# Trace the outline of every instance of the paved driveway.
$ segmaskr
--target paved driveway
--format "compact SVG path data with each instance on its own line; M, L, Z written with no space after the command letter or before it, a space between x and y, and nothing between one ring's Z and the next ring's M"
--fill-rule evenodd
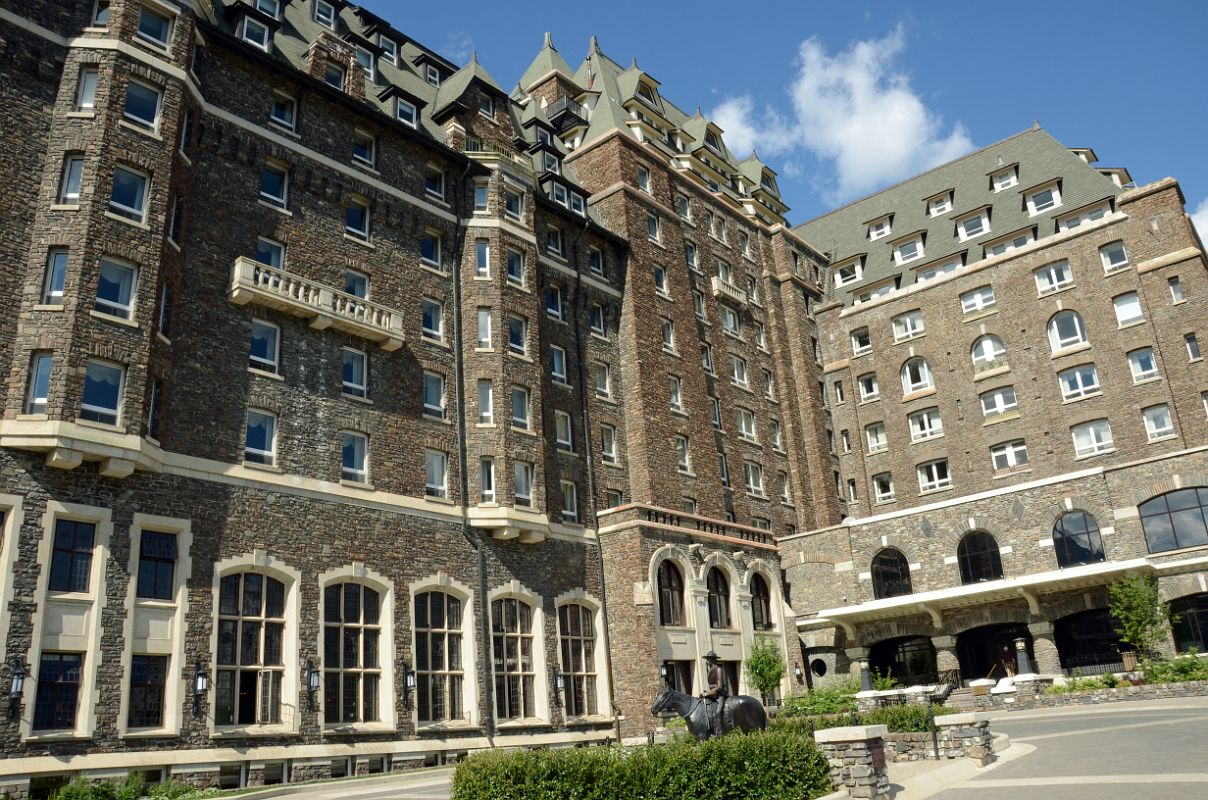
M1183 700L1117 703L1085 708L995 715L991 729L1009 734L1012 744L1026 744L1035 748L1034 752L981 773L932 796L936 800L1099 800L1106 797L1127 797L1131 800L1203 800L1208 797L1208 697Z

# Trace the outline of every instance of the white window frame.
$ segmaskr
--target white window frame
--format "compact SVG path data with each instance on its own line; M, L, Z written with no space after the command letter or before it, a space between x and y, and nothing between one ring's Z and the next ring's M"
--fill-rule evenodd
M739 434L739 437L746 441L754 443L758 442L755 413L750 410L739 406L736 410L736 416Z
M269 466L276 466L279 429L278 415L265 409L252 407L247 410L247 418L245 422L245 436L244 461ZM250 425L254 414L270 421L271 432L268 450L251 447L246 440L247 430ZM248 459L249 453L256 457Z
M938 459L915 466L919 484L920 494L934 492L952 487L952 478L947 459Z
M871 479L874 491L874 496L877 503L891 502L895 499L895 491L891 472L884 472L873 475Z
M1112 301L1118 328L1124 328L1144 321L1145 317L1140 298L1138 293L1134 291L1115 296Z
M418 128L418 110L415 104L400 97L397 97L396 102L395 115L397 119L412 128Z
M744 484L746 492L750 495L761 498L766 496L764 485L764 470L762 465L758 463L750 461L744 461Z
M269 27L251 16L245 16L242 22L241 35L242 40L264 51L268 52L271 35Z
M123 102L122 114L124 120L141 129L154 132L158 130L162 113L164 95L163 88L146 81L131 78L127 83L126 92L126 100L129 100L130 87L140 87L151 92L155 97L155 103L154 112L150 120L130 114L126 109L126 103Z
M533 499L534 467L532 463L523 461L514 461L513 466L513 498L516 505L522 507L533 507Z
M345 224L344 229L347 234L359 240L365 241L369 241L371 228L371 206L368 200L363 199L354 196L349 199L348 204L345 209ZM347 221L347 210L348 206L354 206L360 208L363 213L363 228L355 228L350 226Z
M151 44L160 49L167 49L173 40L176 28L177 18L176 14L160 4L145 3L140 7L138 24L136 28L136 36L140 39ZM144 13L159 17L167 22L167 33L165 39L157 39L148 34L143 32L141 22Z
M964 216L956 221L956 228L959 241L963 242L978 238L991 233L991 229L988 211L985 208L975 213ZM975 232L968 231L968 224L975 220L979 221L980 225L980 229Z
M448 454L443 451L425 448L425 496L443 499L448 499ZM437 480L433 480L433 472L439 473ZM433 467L438 467L434 471Z
M617 463L618 457L616 427L606 424L600 425L601 437L601 458L603 462L613 464Z
M979 402L984 418L990 419L1004 415L1018 408L1018 397L1013 386L1004 386L990 390L979 395ZM993 401L992 406L987 407L987 398ZM1008 392L1010 397L1008 401Z
M911 413L908 418L912 442L916 442L939 437L944 435L942 417L937 406Z
M865 436L869 454L873 454L887 451L889 447L884 422L882 421L869 424L865 428Z
M950 190L937 196L930 198L927 202L928 216L932 218L943 216L949 213L953 210L953 192Z
M494 504L496 500L495 459L489 456L480 457L479 482L480 504Z
M444 374L428 370L423 370L422 390L423 412L424 416L432 417L438 419L446 419L446 383ZM430 386L436 387L435 405L429 401L428 392Z
M1012 187L1018 184L1018 173L1017 166L1013 165L991 174L991 184L992 190L996 193Z
M1027 206L1030 217L1048 213L1063 206L1059 184L1055 181L1038 187L1027 194ZM1051 192L1050 202L1042 207L1037 204L1037 198L1046 192Z
M560 480L561 510L561 518L564 523L578 524L579 520L577 490L577 484L572 481L564 480Z
M925 255L925 249L923 240L921 236L915 236L898 243L893 247L893 257L896 264L900 266L909 263L922 259ZM913 255L908 256L904 255L903 250L909 245L915 245L915 251Z
M1060 389L1064 401L1070 401L1102 393L1096 367L1093 363L1088 363L1062 370L1058 375Z
M571 416L568 412L560 410L554 410L555 426L555 441L557 449L566 452L574 452L574 438L573 421Z
M1099 248L1100 259L1104 269L1104 274L1111 274L1128 268L1129 262L1127 251L1122 241L1115 241L1104 245ZM1118 251L1123 256L1123 260L1117 261L1112 258L1113 254Z
M1033 275L1039 297L1049 295L1070 287L1074 285L1073 271L1068 261L1063 259L1045 265L1034 270Z
M369 484L369 438L366 434L356 431L346 430L341 432L341 479L360 484ZM360 440L361 444L359 453L361 459L359 467L355 465L349 466L344 459L349 443L353 440ZM354 445L354 454L356 449Z
M1006 254L1035 242L1034 231L1030 228L1023 232L1011 234L985 245L985 257L989 258Z
M850 335L853 356L861 356L871 352L872 348L870 330L866 327L853 330ZM865 342L861 343L862 338Z
M1159 372L1153 348L1147 347L1128 352L1128 360L1132 379L1134 384L1150 381L1159 377ZM1147 358L1152 366L1148 370L1142 368L1142 361Z
M444 340L444 307L442 302L434 298L424 296L421 300L421 333L423 338L439 342ZM434 309L436 313L436 328L428 327L429 324L426 319L428 309Z
M313 17L316 22L330 29L334 29L334 24L336 16L336 10L334 5L324 0L314 0Z
M531 392L527 387L512 385L510 393L510 405L511 409L510 424L514 429L525 430L530 430L532 425L532 397ZM517 416L517 400L521 400L520 406L523 416Z
M290 131L294 131L297 123L298 102L296 98L282 92L273 91L273 104L270 110L270 123L277 125ZM288 109L289 119L287 120L277 115L278 107Z
M997 362L1005 359L1006 349L1000 338L994 334L987 333L978 337L971 348L971 358L975 371L991 368Z
M963 314L978 313L995 305L997 301L992 285L985 285L961 294L960 299Z
M865 373L857 377L857 384L859 388L861 402L869 402L879 397L879 385L877 380L876 373ZM871 383L866 383L865 378L871 379Z
M1159 404L1143 409L1142 413L1148 441L1152 442L1175 437L1175 432L1173 418L1167 404Z
M915 309L893 317L892 324L895 343L906 341L922 335L925 331L922 309Z
M672 411L679 412L683 412L683 394L682 379L674 375L668 375L668 381L669 403Z
M731 382L735 385L744 388L749 388L748 366L746 360L736 354L730 353L731 377Z
M140 194L140 207L127 206L117 202L113 197L111 192L108 204L110 211L124 218L140 223L145 223L146 209L150 192L150 175L146 172L122 165L118 165L114 172L114 181L116 185L117 173L122 172L142 180L142 188Z
M691 462L690 443L687 437L678 433L673 438L674 451L677 457L677 469L683 473L691 473Z
M478 379L477 384L477 398L478 406L477 425L493 425L494 421L493 406L494 401L493 382L489 379Z
M550 374L553 381L561 385L568 385L566 366L566 352L564 348L556 345L550 345Z
M835 266L833 273L834 283L836 288L841 288L847 285L861 280L863 276L863 256Z
M368 396L369 362L367 353L358 349L344 346L341 350L341 371L342 393L350 396L364 399ZM364 374L364 384L358 384L343 379L344 354L349 354L360 359L362 363L362 370Z
M256 363L250 367L272 374L279 374L280 364L281 331L279 325L263 320L252 318L252 329L253 335L257 326L273 331L273 347L269 358L258 357L249 351L249 361Z
M871 242L888 236L892 233L892 215L887 215L869 223L867 230L867 237Z
M935 388L934 376L927 359L920 356L910 358L904 363L901 372L903 395L909 395ZM914 370L918 372L917 381L911 374Z
M1083 319L1078 312L1066 309L1053 316L1048 323L1048 336L1051 349L1054 354L1078 347L1089 342ZM1059 319L1073 319L1077 336L1072 338L1061 338Z
M506 318L507 320L507 337L508 351L521 356L527 355L527 348L529 336L528 320L521 316L514 314L508 314ZM513 341L513 323L519 323L520 342Z
M98 293L95 299L95 310L99 313L125 320L133 320L135 307L138 297L140 271L137 266L112 257L105 256L100 259L100 268L111 267L131 273L129 295L124 303L119 300L102 300L99 295L100 284L98 279Z
M1081 423L1070 428L1073 440L1076 458L1084 458L1112 451L1115 449L1109 421L1105 419L1097 419ZM1089 446L1079 447L1079 434L1089 435Z
M354 129L353 138L353 160L372 168L376 166L376 157L377 153L376 142L376 138L372 133L358 128ZM367 151L367 157L362 155L357 152L357 147L358 141L367 145L364 149Z
M1006 473L1027 469L1030 465L1028 450L1025 440L1019 439L994 445L990 449L992 467L996 473Z

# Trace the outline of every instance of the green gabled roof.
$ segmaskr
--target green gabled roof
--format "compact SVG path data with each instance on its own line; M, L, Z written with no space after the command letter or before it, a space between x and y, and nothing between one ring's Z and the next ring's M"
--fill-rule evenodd
M760 159L754 150L749 157L738 164L738 170L741 175L754 183L757 188L761 186L763 174L765 170L775 175L776 173L772 170Z
M692 138L688 149L690 152L705 146L706 131L711 124L717 127L714 123L704 118L698 106L696 113L680 126L680 130ZM721 135L718 135L718 141L721 147L720 156L726 163L733 164L733 159Z
M476 81L484 85L502 97L508 97L507 93L503 90L477 60L476 51L472 56L471 61L443 82L437 92L435 104L432 111L433 117L439 114L462 97L472 84Z
M527 127L529 123L540 123L552 130L553 126L549 119L544 107L534 99L530 99L520 119L520 126Z
M532 87L537 81L552 73L560 74L569 80L573 80L573 71L569 65L554 46L551 34L546 31L543 45L520 79L519 86L526 91Z

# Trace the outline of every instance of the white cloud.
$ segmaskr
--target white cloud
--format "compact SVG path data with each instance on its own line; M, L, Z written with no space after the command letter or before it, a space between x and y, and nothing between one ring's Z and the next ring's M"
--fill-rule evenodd
M456 64L463 64L469 61L476 48L474 41L470 34L465 31L458 31L448 34L444 45L441 49L445 56Z
M845 50L831 55L820 41L812 37L801 44L796 65L798 70L788 91L791 103L791 114L769 108L757 112L750 95L724 99L711 116L725 132L727 142L736 155L743 158L752 147L758 147L763 155L791 156L794 152L810 152L834 171L826 189L835 201L847 200L969 152L974 146L964 126L958 122L947 130L941 117L926 107L910 85L909 78L895 62L904 48L905 38L901 25L882 39L857 41Z
M1191 213L1191 218L1202 240L1203 239L1208 239L1208 198L1204 198L1195 208Z

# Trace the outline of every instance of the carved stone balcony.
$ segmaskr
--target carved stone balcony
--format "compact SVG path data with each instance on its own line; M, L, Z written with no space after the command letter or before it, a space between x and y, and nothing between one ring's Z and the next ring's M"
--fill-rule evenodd
M721 280L718 276L712 276L711 281L712 293L715 298L726 299L745 307L749 301L746 292L734 285Z
M378 343L384 351L398 350L403 344L403 317L401 312L251 259L240 257L233 264L229 300L238 305L254 303L272 308L297 317L308 319L310 327L316 330L332 328Z

